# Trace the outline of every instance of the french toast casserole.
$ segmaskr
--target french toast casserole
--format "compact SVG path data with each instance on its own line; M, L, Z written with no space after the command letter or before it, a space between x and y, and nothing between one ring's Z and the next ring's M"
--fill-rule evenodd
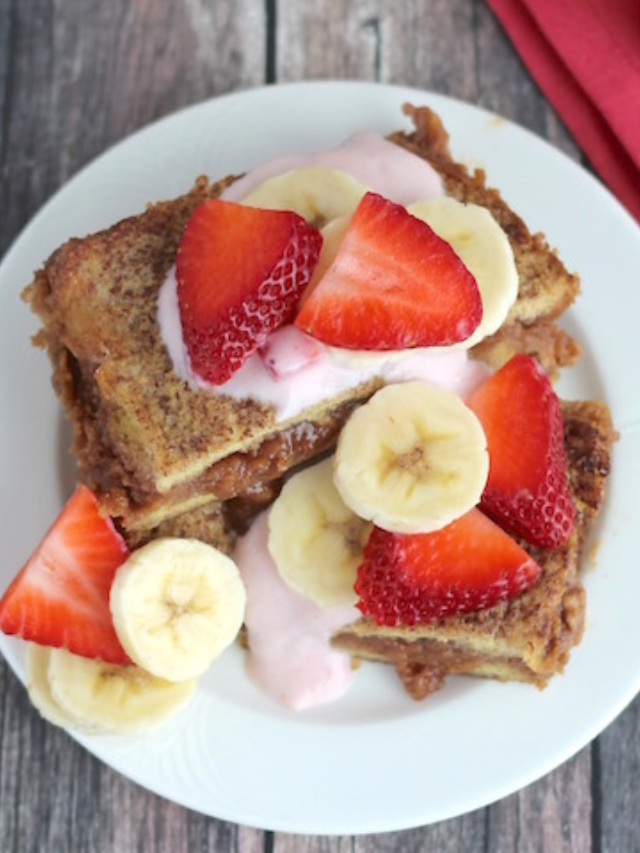
M235 177L212 183L202 176L184 197L158 203L100 233L67 242L51 255L23 295L43 324L34 342L47 351L53 368L53 385L73 429L73 454L78 464L78 478L96 494L103 512L113 518L131 549L160 536L198 538L228 553L256 515L270 506L290 474L333 453L344 423L386 383L372 375L282 419L268 403L255 399L209 393L178 376L159 327L157 305L160 290L171 270L186 223L200 205L225 193L236 181ZM565 542L555 547L540 547L515 537L540 568L540 576L528 589L490 606L405 625L382 624L366 613L333 632L333 645L349 655L393 664L410 694L418 699L439 688L448 674L469 674L528 682L540 687L563 669L571 649L580 639L584 625L585 597L580 577L586 541L603 502L615 434L607 407L599 401L561 401L568 484L575 508L574 528ZM493 374L518 355L532 356L552 380L579 358L580 346L557 322L580 293L579 277L568 271L542 235L532 233L496 190L488 187L482 170L470 171L451 157L447 133L437 115L428 108L405 106L414 129L389 136L388 142L428 163L439 176L446 197L487 209L508 238L517 270L518 294L499 328L473 346L469 356Z

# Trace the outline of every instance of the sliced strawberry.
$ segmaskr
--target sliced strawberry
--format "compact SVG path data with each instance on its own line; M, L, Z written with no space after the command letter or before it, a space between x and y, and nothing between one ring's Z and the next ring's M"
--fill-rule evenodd
M122 664L130 662L115 633L109 607L109 594L114 574L130 553L110 519L100 515L96 498L87 487L79 485L37 549L13 581L0 601L0 630L9 635L18 635L25 640L52 647L62 647L81 656L100 659L110 663Z
M364 560L358 571L355 589L360 598L358 605L363 614L373 617L377 624L390 626L411 625L433 621L453 615L490 607L525 590L536 580L540 572L539 566L511 537L476 508L438 531L425 534L396 534L374 528L364 552Z
M295 213L257 209L215 199L198 206L187 223L179 245L176 264L179 304L183 333L192 368L200 377L215 384L225 383L265 341L269 333L293 318L301 295L308 284L318 259L322 243L321 233Z
M355 212L332 264L303 304L295 321L297 326L325 343L350 349L389 350L454 344L469 337L482 319L482 303L476 281L449 244L436 235L427 224L408 213L405 208L370 192L363 198Z
M485 432L490 459L490 468L487 483L481 501L482 508L507 530L540 547L555 548L566 543L574 527L575 510L567 478L567 463L563 437L563 420L559 402L548 377L535 359L526 355L516 355L474 392L466 402L480 419Z

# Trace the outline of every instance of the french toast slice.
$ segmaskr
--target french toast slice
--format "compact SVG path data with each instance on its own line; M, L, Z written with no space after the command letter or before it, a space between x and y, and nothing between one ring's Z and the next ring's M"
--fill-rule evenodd
M575 529L568 543L558 550L544 550L521 543L540 565L542 572L537 582L524 593L490 608L411 627L380 627L369 617L364 617L336 633L332 641L334 646L358 658L393 664L409 694L419 700L443 686L447 676L461 674L487 677L503 681L517 680L543 688L551 677L562 672L571 650L581 639L584 627L585 595L580 576L587 539L602 506L610 467L611 446L616 437L608 409L602 402L564 402L562 407L569 480L577 512Z
M116 518L123 529L139 536L176 516L202 508L206 503L238 497L331 448L350 411L380 386L376 381L361 385L306 411L287 422L278 422L273 409L252 399L238 400L194 389L176 375L160 334L156 313L157 293L172 263L184 224L197 204L220 193L232 178L213 185L201 177L190 192L175 200L150 206L146 211L87 238L70 240L52 255L23 294L44 325L34 341L48 351L53 367L53 384L74 427L74 450L80 478L97 493L104 511ZM568 272L541 236L532 234L495 191L487 188L482 172L471 173L450 158L444 128L431 109L406 107L416 127L413 134L394 134L390 139L430 161L441 174L448 194L487 206L506 230L513 247L520 276L519 297L504 329L480 344L474 354L496 367L517 350L535 355L551 375L576 360L580 349L554 322L573 300L579 290L578 278Z

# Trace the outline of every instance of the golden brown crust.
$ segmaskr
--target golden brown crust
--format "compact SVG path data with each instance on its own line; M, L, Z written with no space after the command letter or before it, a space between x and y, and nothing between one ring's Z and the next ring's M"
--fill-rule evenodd
M337 647L358 657L393 663L410 694L419 699L441 686L448 675L459 674L486 676L503 680L518 680L544 687L552 676L561 672L572 648L581 640L584 624L585 595L579 577L584 542L602 505L609 471L611 446L616 437L607 407L599 402L562 402L569 477L577 512L576 527L568 545L555 551L526 548L542 568L541 576L534 586L519 596L488 609L411 628L391 628L376 626L370 618L364 618L338 632L333 639Z
M230 525L224 505L217 502L210 502L203 506L195 508L166 520L162 521L153 527L136 531L122 531L127 544L130 549L135 549L152 540L165 537L176 538L196 539L204 542L218 549L227 554L231 554L236 536L234 528Z
M543 319L530 326L519 323L511 323L498 330L495 334L476 345L473 350L474 357L478 358L488 364L492 369L497 370L507 362L515 353L525 353L536 358L554 382L558 377L560 368L565 368L574 364L580 358L581 350L577 342L554 322L547 319Z

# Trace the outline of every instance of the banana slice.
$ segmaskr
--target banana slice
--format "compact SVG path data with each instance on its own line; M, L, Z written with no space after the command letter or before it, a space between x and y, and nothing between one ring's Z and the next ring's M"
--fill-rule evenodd
M246 592L235 564L227 555L198 540L164 538L155 540L135 551L116 573L110 595L110 606L117 634L127 654L139 666L158 677L172 681L190 680L202 674L222 651L234 641L242 625L246 601Z
M268 548L282 578L292 588L324 607L351 605L358 600L353 588L357 569L362 560L363 550L372 527L370 523L359 518L342 502L333 482L332 460L328 459L293 476L286 484L270 511Z
M48 671L52 648L28 642L26 657L26 685L29 697L32 703L44 719L57 726L67 728L71 727L80 728L88 732L96 732L96 726L89 724L78 726L78 721L66 712L62 708L53 697L48 675Z
M46 681L49 687L44 686L40 695L47 693L61 719L69 722L57 723L66 726L70 725L84 731L96 733L133 734L147 731L160 725L186 707L194 694L197 684L197 679L176 683L160 679L135 666L119 666L75 655L63 649L49 649ZM40 684L45 660L44 656L38 663L39 669L38 679Z
M487 336L492 334L502 325L518 295L518 275L511 245L505 232L486 208L472 204L464 204L450 197L440 196L417 202L409 206L408 211L429 225L438 235L449 243L475 278L481 295L483 307L483 319L472 335L460 346L471 347Z
M429 532L441 528L466 512L478 503L487 479L489 463L484 432L475 414L453 392L422 382L409 382L385 387L351 415L340 435L334 461L334 478L336 486L346 504L360 516L391 532L410 533Z
M306 301L333 262L338 252L341 243L351 221L351 216L342 216L328 222L321 230L323 240L319 258L309 283L301 299L301 306Z
M296 212L309 222L319 227L336 218L351 215L368 189L346 172L317 166L309 166L295 169L265 180L241 200L241 204L268 209L288 210Z

